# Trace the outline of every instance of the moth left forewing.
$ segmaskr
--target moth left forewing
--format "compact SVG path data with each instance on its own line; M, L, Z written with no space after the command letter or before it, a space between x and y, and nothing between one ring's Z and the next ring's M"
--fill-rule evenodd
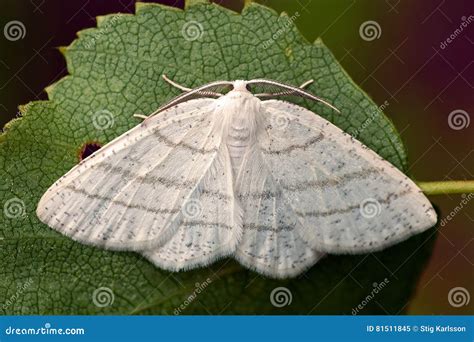
M223 222L232 221L233 209L226 203L215 202L211 191L231 193L228 188L217 189L218 182L206 184L202 183L215 160L220 143L220 135L212 134L218 124L211 115L213 107L208 107L214 100L203 99L186 102L148 119L143 123L115 140L74 168L53 185L43 196L38 205L37 214L41 221L60 232L80 242L118 250L142 250L156 247L169 240L183 222L198 219L185 216L189 203L198 201L203 213L220 213ZM233 236L229 235L227 241L231 249Z
M324 119L302 107L282 101L271 100L262 102L265 113L265 124L258 137L258 144L261 150L263 161L284 196L292 215L296 216L301 227L298 231L302 238L317 250L334 253L348 252L353 253L372 251L384 248L433 226L436 221L436 215L430 203L415 184L395 167L358 141Z

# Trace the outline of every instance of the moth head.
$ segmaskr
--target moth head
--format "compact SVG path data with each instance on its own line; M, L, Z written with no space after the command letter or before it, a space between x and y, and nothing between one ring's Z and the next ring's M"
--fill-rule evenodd
M236 91L248 92L250 90L248 87L248 82L241 80L237 80L233 82L233 90Z

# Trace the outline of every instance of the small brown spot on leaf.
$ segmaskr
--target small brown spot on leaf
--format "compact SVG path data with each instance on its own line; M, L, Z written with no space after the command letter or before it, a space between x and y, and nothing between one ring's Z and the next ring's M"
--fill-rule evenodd
M79 160L81 161L85 159L91 155L102 147L102 144L101 144L97 142L90 142L83 145L79 153Z

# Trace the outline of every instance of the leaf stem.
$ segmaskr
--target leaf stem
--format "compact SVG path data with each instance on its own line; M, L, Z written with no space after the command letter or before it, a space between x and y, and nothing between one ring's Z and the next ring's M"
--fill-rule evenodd
M470 193L474 193L474 180L466 180L464 181L444 181L422 182L417 182L417 184L423 191L427 195L455 194Z

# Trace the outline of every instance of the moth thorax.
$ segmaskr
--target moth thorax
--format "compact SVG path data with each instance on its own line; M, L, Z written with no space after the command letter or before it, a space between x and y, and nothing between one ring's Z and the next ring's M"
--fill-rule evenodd
M257 116L260 109L260 100L259 100L249 93L244 93L241 95L232 99L233 104L228 107L228 112L229 134L237 139L246 139L255 134L257 123Z
M257 121L256 123L259 107L259 100L250 94L248 95L244 95L235 99L233 105L228 106L227 119L227 145L230 155L234 176L237 175L242 163L243 158L249 146L255 143L255 139L257 126Z

